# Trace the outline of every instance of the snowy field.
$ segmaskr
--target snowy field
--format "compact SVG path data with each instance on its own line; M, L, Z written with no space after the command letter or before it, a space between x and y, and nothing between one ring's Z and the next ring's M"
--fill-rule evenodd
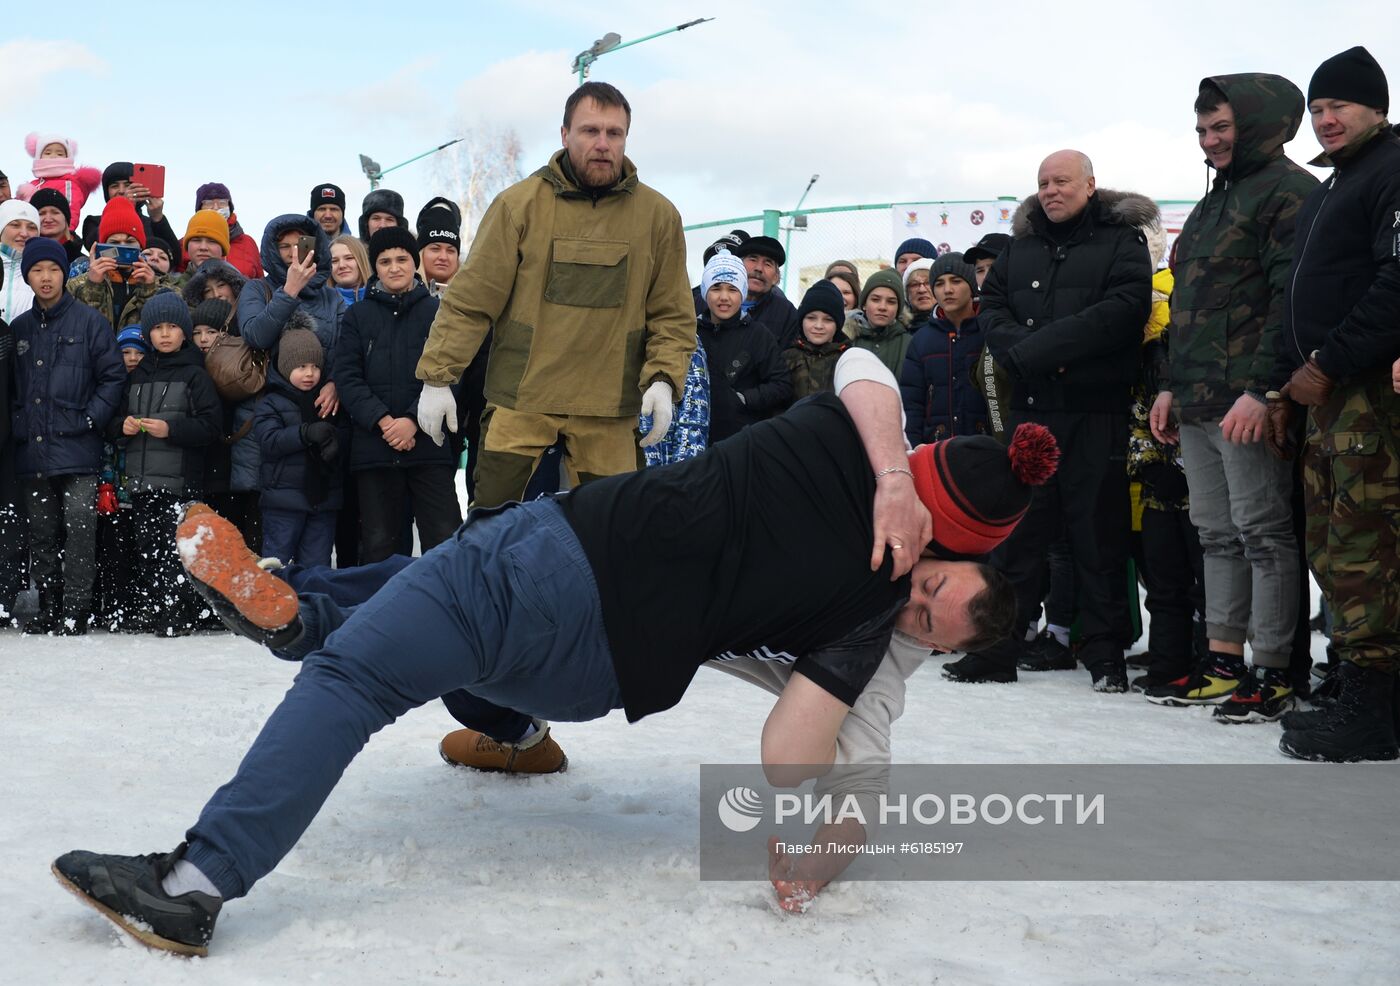
M702 670L683 706L629 728L620 714L592 724L565 724L556 732L572 763L563 776L514 779L446 767L435 744L454 724L438 704L418 710L378 735L352 767L298 848L248 897L225 907L208 959L187 960L148 951L61 890L47 870L52 857L72 848L131 853L173 849L212 790L228 777L296 670L248 643L223 634L170 641L97 633L77 640L33 639L0 631L0 694L4 695L0 907L0 982L21 986L215 984L572 983L950 983L1400 983L1400 887L1395 884L1239 883L869 883L832 886L804 916L779 912L768 884L698 882L698 763L755 761L768 696L717 672ZM1136 696L1094 694L1086 672L1027 675L1015 686L958 686L941 679L933 662L912 680L907 715L895 728L895 757L901 762L1280 762L1277 726L1220 726L1203 710L1162 710ZM1371 770L1384 782L1400 782L1397 765L1366 765Z

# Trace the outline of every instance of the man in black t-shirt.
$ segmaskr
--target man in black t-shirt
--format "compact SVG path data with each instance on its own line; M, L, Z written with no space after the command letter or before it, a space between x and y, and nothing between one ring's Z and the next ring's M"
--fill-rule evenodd
M54 863L59 880L89 903L99 904L121 927L155 947L202 954L223 899L241 896L293 847L368 736L410 709L458 687L524 713L560 720L586 720L622 707L632 721L675 705L704 660L731 655L796 663L763 728L762 760L774 784L798 785L832 763L840 723L882 659L894 626L937 649L956 649L1005 632L1011 618L981 565L916 557L927 543L971 555L1006 536L1030 502L1024 473L994 441L971 438L906 454L897 387L882 367L848 374L843 388L838 366L839 396L819 395L690 461L596 481L556 499L475 512L451 539L397 574L312 655L227 785L217 791L179 849L163 856L121 857L73 851ZM197 504L182 519L178 540L188 573L220 610L273 632L296 619L296 594L259 568L231 524ZM796 555L818 528L830 535L823 551ZM877 362L858 351L847 368Z

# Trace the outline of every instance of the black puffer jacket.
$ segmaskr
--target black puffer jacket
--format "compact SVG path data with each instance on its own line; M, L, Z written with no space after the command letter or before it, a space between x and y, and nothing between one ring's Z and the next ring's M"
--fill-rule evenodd
M1154 203L1142 196L1101 189L1093 196L1073 229L1052 231L1065 242L1051 240L1052 226L1035 196L1025 199L1013 220L1013 241L996 261L983 286L979 315L992 356L1016 379L1015 405L1018 409L1129 412L1131 387L1137 380L1143 331L1150 312L1152 268L1144 236L1135 228L1158 213Z
M1283 381L1316 349L1318 365L1332 378L1344 381L1393 362L1400 354L1400 137L1387 127L1338 163L1333 174L1303 204L1297 219L1293 266L1285 293L1284 329L1280 336L1275 377Z
M782 411L791 403L792 383L786 362L772 334L762 326L737 317L721 323L714 323L707 312L698 319L698 336L704 349L711 379L711 410L709 438L712 444L735 434L745 426L764 420Z
M151 351L129 375L122 408L108 426L108 435L125 449L127 487L132 490L164 489L201 494L205 471L205 455L221 439L223 410L218 394L204 366L202 353L187 340L178 351L168 354ZM127 416L165 420L169 426L169 436L161 439L143 432L131 437L123 434L122 426Z
M415 372L440 304L416 278L411 289L401 296L387 293L377 280L371 282L363 300L349 308L343 319L334 375L340 400L354 422L350 467L352 471L374 468L454 464L450 443L438 446L420 431L411 450L396 451L383 439L378 423L383 416L416 418L418 401L423 387Z

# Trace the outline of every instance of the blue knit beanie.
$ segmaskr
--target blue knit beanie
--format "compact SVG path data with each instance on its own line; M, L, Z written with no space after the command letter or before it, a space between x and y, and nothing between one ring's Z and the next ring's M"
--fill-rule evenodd
M149 342L149 331L160 323L168 323L180 326L187 340L192 336L193 326L189 308L183 299L173 291L167 289L159 292L153 296L143 305L140 316L140 321Z
M917 253L921 258L936 259L939 255L937 248L927 239L915 237L903 241L896 249L894 255L895 260L907 253Z
M31 237L25 244L21 253L21 276L27 282L28 275L35 264L46 260L54 262L66 276L69 266L69 262L66 251L56 240L43 237Z

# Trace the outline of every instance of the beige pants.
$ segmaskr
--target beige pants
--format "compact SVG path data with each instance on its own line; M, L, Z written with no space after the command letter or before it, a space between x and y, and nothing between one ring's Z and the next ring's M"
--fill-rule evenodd
M600 477L635 471L644 465L635 416L607 417L544 414L516 411L489 403L483 415L481 449L476 470L474 507L490 507L521 498L542 456L562 435L565 443L565 465L571 483L578 484Z

